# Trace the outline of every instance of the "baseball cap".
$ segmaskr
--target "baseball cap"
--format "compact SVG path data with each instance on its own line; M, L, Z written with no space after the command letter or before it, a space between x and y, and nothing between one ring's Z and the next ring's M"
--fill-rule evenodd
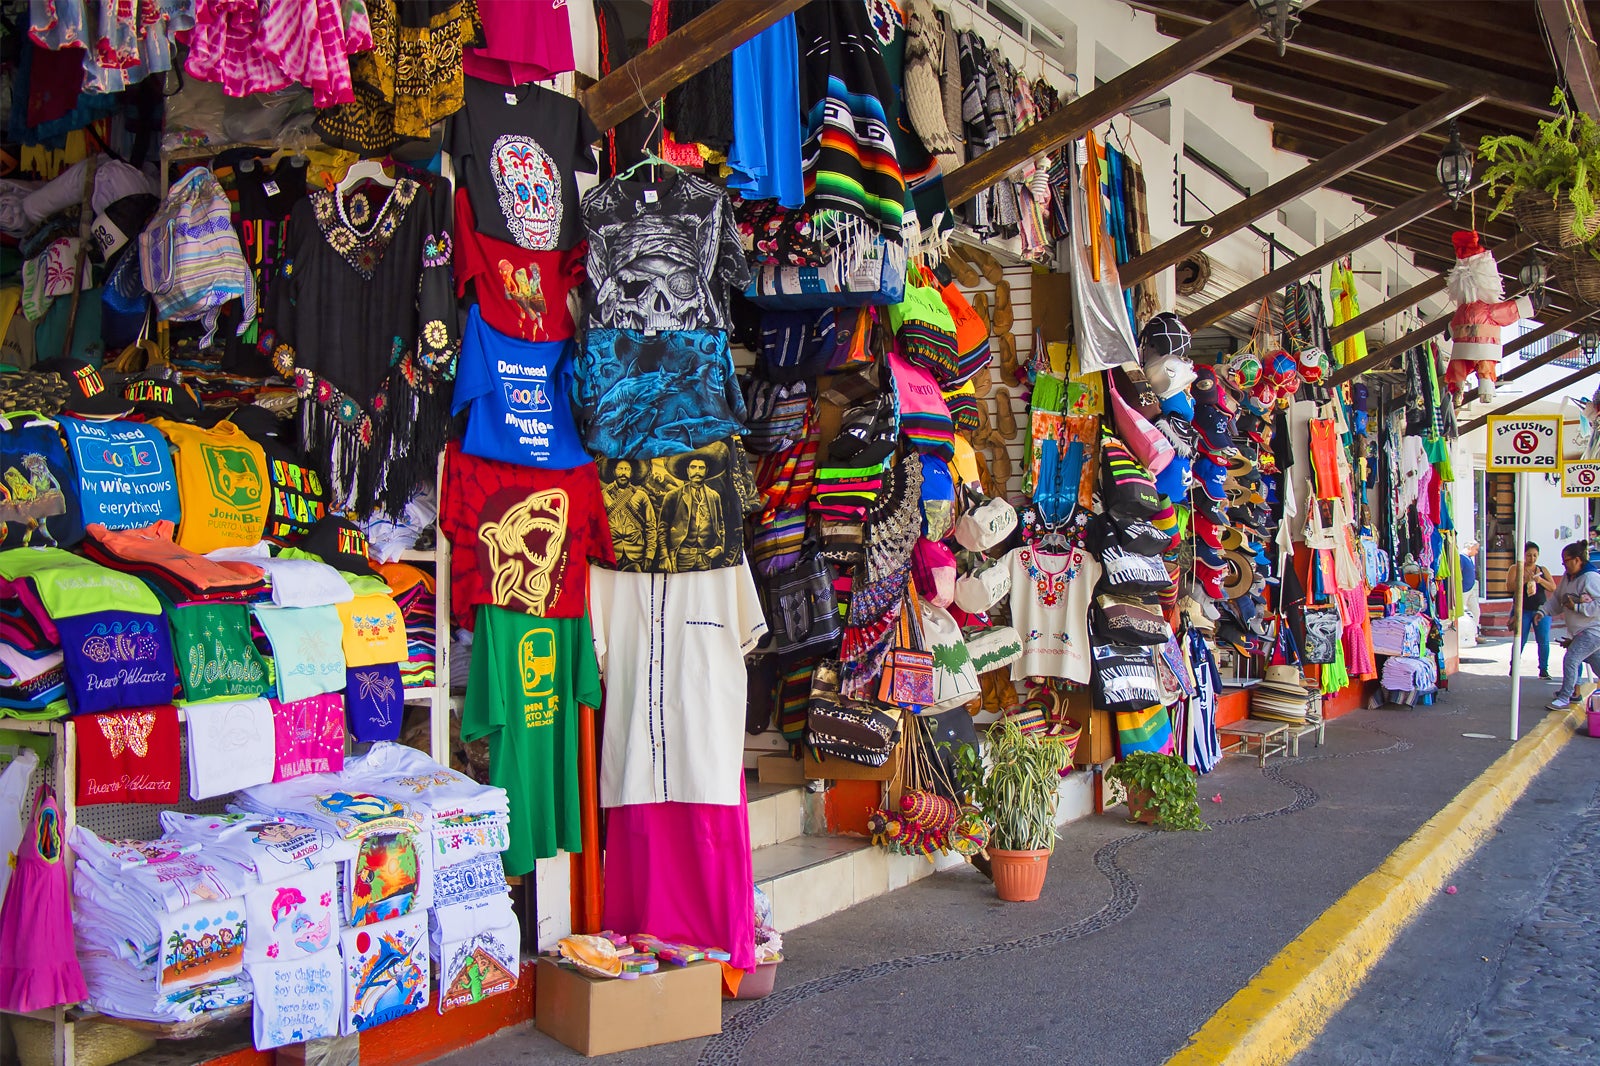
M100 369L83 360L67 357L56 357L35 364L34 370L58 374L68 384L67 395L63 408L67 413L93 418L121 418L131 413L133 407L110 387Z
M294 546L318 556L329 565L347 573L377 576L370 563L370 546L365 532L346 519L331 515L318 520Z
M851 466L862 467L881 464L894 455L895 439L892 423L883 417L881 408L874 406L861 406L852 409L845 414L837 434L829 444L829 457L831 461L847 463Z
M1211 549L1220 550L1223 546L1223 534L1228 527L1220 526L1209 517L1197 511L1194 516L1193 526L1200 541Z
M170 372L158 370L141 373L122 384L122 396L136 412L147 418L159 417L182 422L196 422L204 413L203 406L191 388Z
M1232 420L1224 410L1217 406L1203 405L1197 408L1193 425L1198 429L1202 451L1221 460L1230 459L1236 450L1232 438L1233 429Z

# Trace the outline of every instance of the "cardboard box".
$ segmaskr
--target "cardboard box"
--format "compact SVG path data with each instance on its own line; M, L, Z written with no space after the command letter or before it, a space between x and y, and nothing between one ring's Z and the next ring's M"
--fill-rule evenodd
M663 965L658 972L630 980L593 978L540 957L535 977L535 1023L539 1030L584 1055L594 1056L718 1034L722 1027L721 967L708 960L683 967Z

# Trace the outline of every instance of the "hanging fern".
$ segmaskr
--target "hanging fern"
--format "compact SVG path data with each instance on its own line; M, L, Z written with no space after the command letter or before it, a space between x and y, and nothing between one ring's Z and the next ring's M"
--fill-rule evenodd
M1481 139L1478 152L1491 165L1483 175L1491 193L1500 196L1488 217L1491 221L1507 211L1519 194L1542 191L1555 200L1564 195L1576 211L1572 229L1580 237L1587 237L1586 225L1600 210L1600 125L1588 114L1572 110L1564 92L1557 88L1551 102L1558 114L1538 123L1538 133L1533 140L1517 135L1488 136Z

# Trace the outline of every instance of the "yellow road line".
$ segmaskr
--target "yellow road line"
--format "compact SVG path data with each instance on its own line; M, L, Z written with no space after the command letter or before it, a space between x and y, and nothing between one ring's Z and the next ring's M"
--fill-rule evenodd
M1272 1066L1288 1062L1309 1044L1355 991L1402 930L1482 844L1535 777L1573 735L1581 716L1576 706L1565 715L1551 715L1502 756L1283 949L1205 1023L1169 1061L1166 1066Z

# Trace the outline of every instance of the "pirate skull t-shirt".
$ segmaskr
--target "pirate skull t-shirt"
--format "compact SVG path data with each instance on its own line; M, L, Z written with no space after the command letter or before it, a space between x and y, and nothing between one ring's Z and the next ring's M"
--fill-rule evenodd
M601 136L580 104L572 98L536 84L501 86L469 76L464 78L464 107L449 119L443 147L451 155L458 181L466 186L479 232L527 250L568 249L582 239L575 172L595 172L596 162L592 145Z
M745 288L750 276L736 223L724 192L718 185L684 172L657 183L610 180L584 196L582 208L588 239L588 275L595 292L588 309L588 327L642 330L727 330L729 287Z
M542 617L576 618L585 612L588 559L613 564L615 559L596 467L591 463L567 470L525 467L467 455L453 442L448 446L439 524L452 543L452 606L458 626L472 627L475 606L487 603Z

